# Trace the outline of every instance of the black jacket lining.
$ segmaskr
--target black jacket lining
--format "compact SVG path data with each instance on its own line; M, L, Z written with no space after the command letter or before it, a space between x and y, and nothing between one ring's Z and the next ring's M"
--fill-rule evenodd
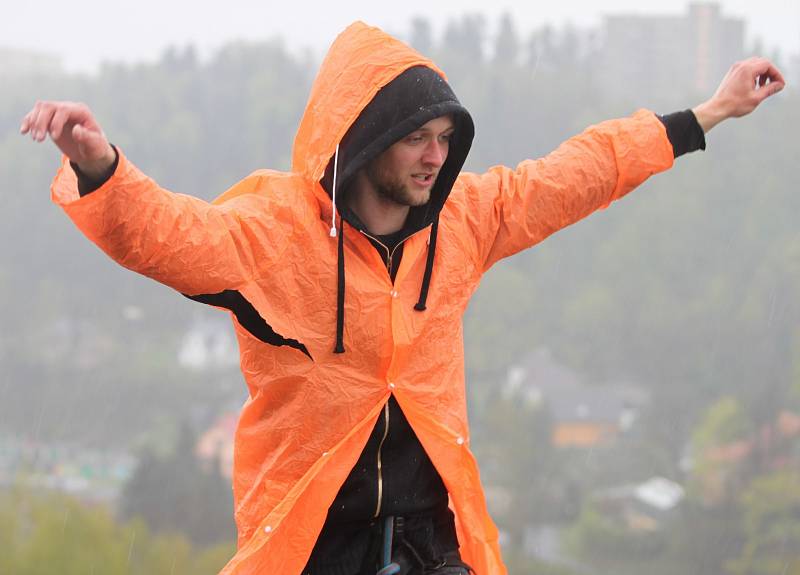
M305 345L294 339L287 338L279 334L261 317L253 306L239 291L231 290L226 290L220 293L212 294L191 295L183 294L187 298L202 303L230 310L235 316L240 325L256 338L265 343L275 346L288 346L300 351L313 360Z

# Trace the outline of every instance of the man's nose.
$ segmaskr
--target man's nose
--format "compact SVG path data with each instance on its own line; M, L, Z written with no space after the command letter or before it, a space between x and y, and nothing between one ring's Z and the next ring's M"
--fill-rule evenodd
M442 144L441 142L433 141L426 147L425 153L423 156L423 162L428 165L439 168L445 162L447 155L447 149L446 144Z

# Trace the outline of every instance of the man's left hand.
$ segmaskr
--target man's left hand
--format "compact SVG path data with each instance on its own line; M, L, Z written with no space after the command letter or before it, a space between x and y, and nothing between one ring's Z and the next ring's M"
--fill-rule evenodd
M692 109L704 132L708 132L716 125L723 120L734 117L740 117L751 113L761 102L785 88L785 81L780 71L767 59L754 57L734 64L723 79L714 95L709 100Z

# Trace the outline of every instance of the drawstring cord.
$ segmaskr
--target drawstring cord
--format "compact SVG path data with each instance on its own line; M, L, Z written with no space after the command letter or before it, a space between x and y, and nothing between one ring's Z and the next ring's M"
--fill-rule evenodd
M340 212L339 217L339 226L337 248L337 304L336 327L336 338L334 353L344 353L345 349L343 344L344 312L345 279L343 238L344 234L343 218ZM415 311L425 311L430 285L438 235L439 216L437 215L432 224L425 269L418 302L414 306ZM337 213L336 198L339 147L338 143L335 151L332 184L332 213L330 237L337 237L336 218Z
M332 187L332 207L333 207L331 224L330 237L336 237L337 233L335 224L336 212L337 212L336 197L337 186L336 185L338 166L339 144L337 144L334 157L334 163Z
M438 233L438 229L439 219L437 215L432 224L426 264L418 303L413 308L418 311L424 311L426 308L426 302L429 290Z
M344 312L344 291L345 287L344 268L344 259L343 238L344 234L343 219L340 212L340 217L337 247L337 304L336 327L336 340L334 349L334 353L344 353L343 338ZM337 236L337 231L335 222L337 210L336 199L339 146L338 143L335 150L332 186L332 214L330 234L332 238Z
M343 243L344 235L343 220L340 213L340 231L338 241L338 250L337 295L336 341L334 353L344 353L345 351L343 344L344 308L345 284L344 252Z

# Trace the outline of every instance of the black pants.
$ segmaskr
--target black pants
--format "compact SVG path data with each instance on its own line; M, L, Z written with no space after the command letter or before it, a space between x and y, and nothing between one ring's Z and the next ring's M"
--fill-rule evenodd
M460 560L453 515L447 506L425 514L395 518L392 540L392 560L401 567L399 575L467 575L471 572L469 567ZM331 525L326 523L308 562L302 575L375 575L382 566L380 563L384 538L384 522L381 518L363 523Z

